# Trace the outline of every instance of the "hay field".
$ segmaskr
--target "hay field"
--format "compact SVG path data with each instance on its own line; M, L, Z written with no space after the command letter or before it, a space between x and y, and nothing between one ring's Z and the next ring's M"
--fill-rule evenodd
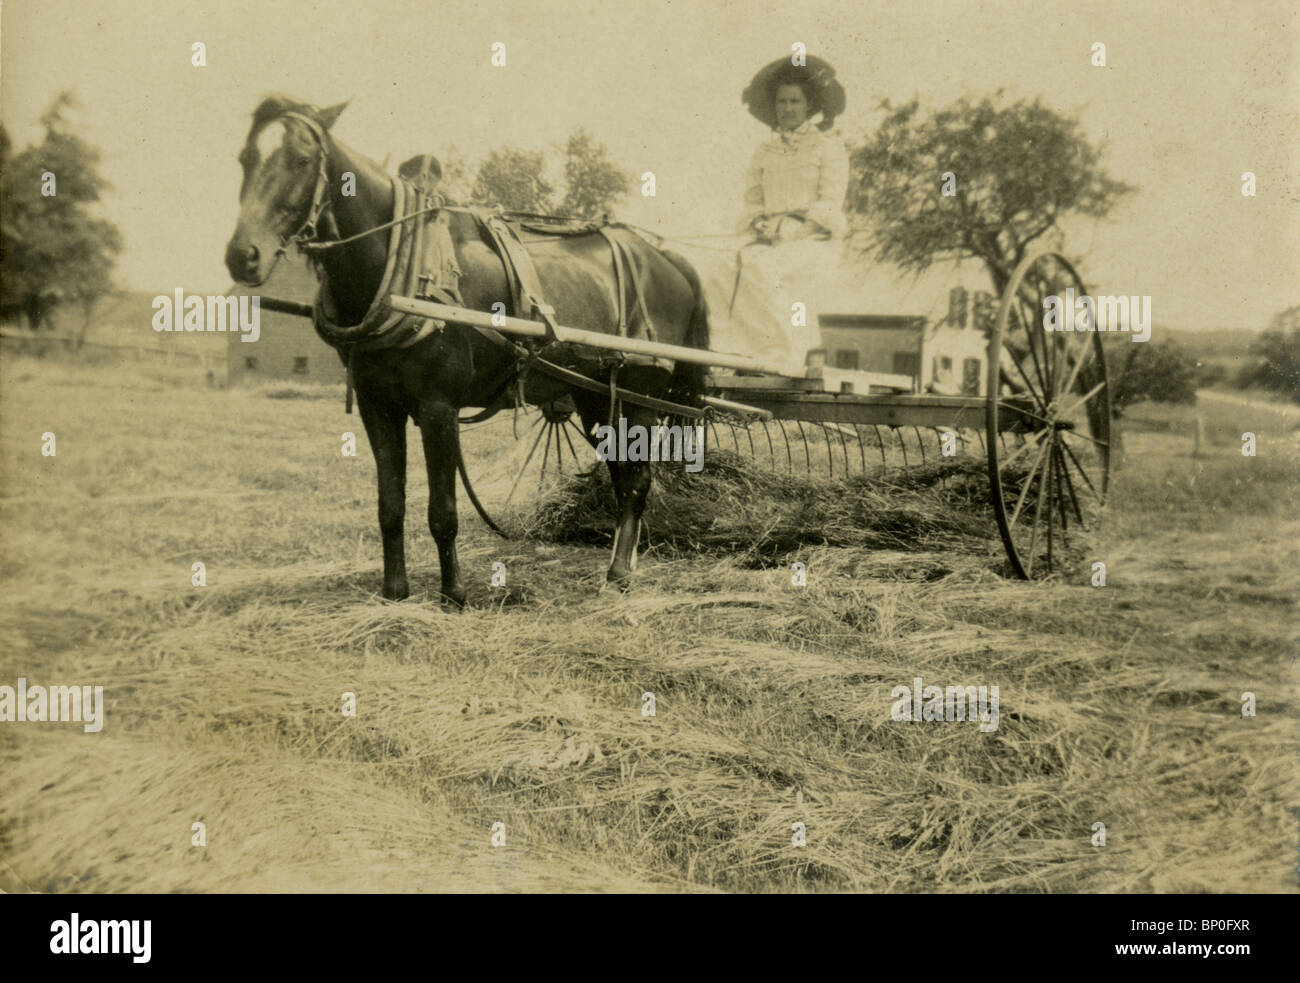
M0 889L52 891L686 891L1095 892L1294 891L1300 781L1296 693L1297 435L1291 422L1220 402L1205 405L1209 448L1197 461L1180 412L1147 409L1129 421L1107 527L1075 571L1052 583L1006 581L987 513L920 488L898 493L886 538L819 540L797 485L752 484L752 497L716 510L721 536L650 534L630 596L597 593L608 557L598 532L556 506L520 513L534 536L502 542L462 503L461 555L472 606L460 615L436 607L437 556L424 522L425 482L418 439L411 442L407 540L413 598L398 605L381 602L373 462L358 417L345 417L339 393L208 389L193 372L7 358L0 365L1 684L103 684L107 722L97 735L71 723L0 723ZM999 685L1000 723L991 734L971 722L894 722L890 690L920 676L927 685ZM510 480L504 419L472 434L467 455L481 495L499 497ZM1087 559L1107 563L1107 586L1088 584ZM1241 431L1258 433L1258 457L1241 457ZM43 432L57 434L57 458L39 455ZM339 454L345 430L357 433L357 458ZM507 588L490 586L493 561L506 563ZM789 563L806 563L807 587L792 586ZM190 586L192 562L206 564L207 587ZM340 714L343 692L357 694L357 717ZM193 822L206 824L207 846L191 846ZM753 549L734 549L736 532L755 532ZM1256 717L1241 716L1245 691L1256 694ZM1106 846L1091 845L1096 822L1106 823ZM642 716L642 694L654 693L656 715ZM802 823L807 844L792 846L792 826ZM683 525L709 518L673 510Z

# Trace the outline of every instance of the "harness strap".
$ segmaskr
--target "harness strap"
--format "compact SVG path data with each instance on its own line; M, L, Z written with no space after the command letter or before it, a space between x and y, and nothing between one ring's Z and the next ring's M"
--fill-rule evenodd
M345 408L346 414L350 415L352 411L354 399L354 380L353 361L355 349L349 349L346 361L346 385Z
M616 310L618 333L620 337L626 337L628 332L626 294L624 280L624 265L625 259L619 244L608 228L601 226L598 230L609 246L612 254L612 262L616 285Z
M629 271L637 304L642 317L647 339L652 342L656 340L657 334L647 308L635 264L625 243L620 243L624 251L625 261Z
M617 413L617 376L619 367L619 363L615 362L610 366L609 379L609 395L610 403L608 424L612 429Z
M558 327L553 306L545 302L542 287L531 256L512 225L498 215L491 214L478 218L489 230L506 266L512 282L512 292L516 297L516 306L523 316L541 320L547 328L546 345L557 341Z

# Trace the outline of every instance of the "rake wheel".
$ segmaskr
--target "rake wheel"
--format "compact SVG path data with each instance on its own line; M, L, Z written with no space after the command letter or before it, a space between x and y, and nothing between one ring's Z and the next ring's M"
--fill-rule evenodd
M593 449L583 435L576 411L568 397L539 406L539 411L525 411L520 414L518 443L510 465L513 475L511 487L500 507L508 507L512 501L544 492L557 483L582 474L600 463Z
M1071 536L1096 525L1108 488L1111 432L1110 392L1100 337L1096 331L1048 332L1044 326L1044 300L1050 296L1065 297L1066 288L1073 288L1075 298L1086 295L1086 288L1072 265L1059 254L1046 252L1026 257L1014 271L1002 299L996 322L989 339L986 417L990 493L1002 540L1014 572L1023 579L1048 575L1061 566ZM1007 432L1020 434L1024 441L1010 452L997 437Z

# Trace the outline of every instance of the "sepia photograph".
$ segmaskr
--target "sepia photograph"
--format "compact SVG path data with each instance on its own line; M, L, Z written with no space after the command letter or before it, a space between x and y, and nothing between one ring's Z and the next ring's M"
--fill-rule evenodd
M1094 939L1102 951L1247 958L1249 931L1162 921L1187 913L1149 897L1300 892L1300 555L1300 28L1294 3L946 0L882 6L849 0L334 2L6 0L0 21L0 890L12 895L799 894L1147 896L1134 918ZM71 901L27 948L149 962L149 921L115 931Z

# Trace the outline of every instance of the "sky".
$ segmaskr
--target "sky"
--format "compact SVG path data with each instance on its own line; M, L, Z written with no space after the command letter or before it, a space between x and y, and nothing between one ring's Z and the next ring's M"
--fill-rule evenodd
M1095 292L1151 295L1155 322L1189 328L1264 327L1274 312L1300 302L1300 29L1295 2L976 0L901 3L693 0L554 0L302 2L298 0L5 0L0 16L0 117L18 146L40 137L35 120L60 89L73 89L84 107L76 121L104 153L103 172L114 187L102 206L126 239L117 277L128 286L148 291L222 292L230 284L221 259L236 216L240 173L235 159L260 96L276 90L319 106L352 100L333 132L341 141L379 161L455 146L472 159L503 143L536 150L559 144L577 125L587 128L634 173L655 172L657 197L629 199L619 216L666 234L729 233L739 211L744 173L753 149L768 133L744 111L739 95L754 72L798 43L834 64L849 96L839 129L847 139L875 128L880 98L902 101L917 94L928 107L1001 89L1080 116L1090 140L1105 141L1108 171L1141 190L1104 221L1067 224L1064 247ZM1107 67L1089 63L1094 41L1107 45ZM1256 174L1257 197L1241 195L1241 175ZM491 65L492 43L506 44L506 66ZM206 45L206 67L190 64L195 41Z

